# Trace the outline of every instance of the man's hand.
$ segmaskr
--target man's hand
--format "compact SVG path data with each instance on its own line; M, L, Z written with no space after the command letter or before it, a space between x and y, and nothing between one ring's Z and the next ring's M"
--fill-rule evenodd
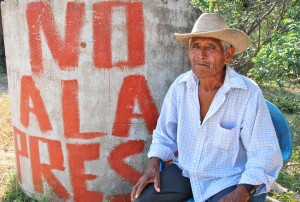
M134 198L138 198L140 194L147 184L152 183L154 183L154 187L157 192L160 192L160 175L159 166L161 161L162 160L156 157L152 157L149 159L149 163L147 168L144 174L133 188L132 192L131 193L131 201L135 200L134 199Z
M247 202L250 198L250 197L247 190L244 186L237 186L237 188L232 192L228 194L219 200L219 202Z

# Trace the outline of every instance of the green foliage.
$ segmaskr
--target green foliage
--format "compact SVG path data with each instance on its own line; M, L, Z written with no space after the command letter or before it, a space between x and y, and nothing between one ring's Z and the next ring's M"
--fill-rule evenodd
M19 202L44 202L57 201L55 198L50 196L49 198L43 195L34 195L32 198L26 195L23 191L18 183L17 178L17 174L16 176L15 172L11 172L6 180L7 186L6 191L2 197L2 199L0 196L0 201L7 202L12 202L10 201Z
M290 190L294 190L292 191L296 192L300 193L300 173L296 170L291 171L287 169L283 169L283 171L281 171L277 180L277 182L283 186L287 187Z
M292 156L292 160L294 160L296 162L300 162L300 144L296 144L298 145L294 145ZM300 192L300 186L298 186L298 189L297 187L299 194ZM300 183L300 179L298 182Z
M293 161L298 162L298 169L300 169L300 111L299 111L296 113L288 116L292 117L288 119L288 120L291 130L293 137L293 148L292 159Z
M287 193L281 194L274 192L272 193L272 197L278 200L286 202L298 202L300 201L294 198L292 193Z
M239 73L246 74L254 79L258 82L267 81L276 81L278 85L282 87L288 79L290 84L295 85L300 84L300 54L299 49L300 27L299 23L300 19L300 11L299 0L282 0L278 1L262 0L250 1L252 0L189 0L190 3L204 12L219 13L226 19L230 27L240 29L249 35L252 43L246 52L233 59L232 64Z
M266 82L275 81L279 87L283 87L287 81L292 81L294 85L300 85L300 54L299 50L300 44L299 37L300 39L300 26L299 22L300 16L299 12L300 8L297 4L298 10L289 10L286 14L286 18L282 22L282 27L285 27L285 31L276 31L272 34L273 36L270 42L266 44L261 48L253 59L254 67L250 70L248 75L252 77L259 82Z
M279 108L284 111L290 113L295 113L300 112L300 107L299 96L290 96L287 94L283 94L282 92L281 96L276 96L276 94L273 100L273 103Z
M284 114L288 121L293 137L294 145L294 149L298 144L300 147L300 101L299 103L300 98L300 94L295 91L292 89L287 89L278 87L276 84L271 85L270 83L261 86L263 90L266 99L267 99L277 106ZM300 162L300 158L299 158L295 160L299 162Z
M19 202L37 202L36 200L32 199L25 194L22 190L17 182L15 174L10 174L9 178L8 179L9 182L8 183L9 185L6 192L5 193L4 197L1 200L1 201L6 202L6 201L8 202L12 201Z
M279 178L275 181L281 185L294 192L300 193L300 175L299 171L300 165L300 144L299 139L300 141L300 135L299 126L300 124L299 115L298 113L298 117L294 115L289 115L288 118L290 125L294 141L293 149L291 158L289 162L282 170L279 174ZM292 201L294 200L285 200L281 197L285 197L285 199L287 199L286 197L292 197L290 196L292 195L288 194L287 195L279 197L275 197L278 199L282 199L284 201ZM295 122L294 123L289 121L293 120Z
M289 162L285 167L285 171L281 172L277 181L284 186L291 190L296 191L300 194L300 172L299 174L300 166L300 104L299 99L300 101L300 95L292 90L283 89L275 85L268 84L263 86L262 87L266 98L273 103L280 109L284 112L285 117L286 117L289 124L293 139L293 149L291 158Z
M258 12L257 11L259 6L257 2L253 1L237 0L233 1L217 0L190 0L189 2L194 6L200 8L201 11L209 13L218 13L223 16L230 26L239 29L246 30L247 26L256 21L257 21Z

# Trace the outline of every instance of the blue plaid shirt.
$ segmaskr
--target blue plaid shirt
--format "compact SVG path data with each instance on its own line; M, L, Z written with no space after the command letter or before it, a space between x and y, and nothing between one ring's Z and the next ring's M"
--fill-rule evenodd
M153 133L153 138L148 157L158 157L163 160L172 160L183 170L183 176L190 178L192 188L195 201L200 202L204 201L227 187L243 183L258 185L257 194L265 193L270 190L271 184L275 181L282 166L282 159L280 150L273 124L261 90L253 81L237 73L227 65L225 79L223 84L216 94L206 115L202 123L200 120L200 107L198 97L198 85L199 81L192 71L187 72L179 76L172 84L165 98L157 125ZM178 152L178 157L175 157L175 152Z

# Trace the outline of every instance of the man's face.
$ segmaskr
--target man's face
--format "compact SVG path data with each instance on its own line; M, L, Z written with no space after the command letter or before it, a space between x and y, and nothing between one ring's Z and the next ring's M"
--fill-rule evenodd
M192 38L189 48L189 57L194 74L199 78L216 77L214 76L220 75L220 76L224 75L224 65L230 62L234 53L234 48L229 48L224 54L224 49L222 44L220 40L212 38L196 37L198 38Z

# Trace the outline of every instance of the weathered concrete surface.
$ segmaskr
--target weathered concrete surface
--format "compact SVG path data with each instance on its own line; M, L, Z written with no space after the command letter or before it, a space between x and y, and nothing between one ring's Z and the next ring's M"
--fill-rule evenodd
M180 0L108 1L44 1L40 2L9 0L2 4L2 15L7 63L8 81L16 146L16 154L19 183L28 194L41 194L57 198L54 200L81 201L128 201L130 191L146 167L146 155L164 96L172 81L181 73L190 68L186 58L186 52L174 39L174 32L189 32L197 16L191 6Z

